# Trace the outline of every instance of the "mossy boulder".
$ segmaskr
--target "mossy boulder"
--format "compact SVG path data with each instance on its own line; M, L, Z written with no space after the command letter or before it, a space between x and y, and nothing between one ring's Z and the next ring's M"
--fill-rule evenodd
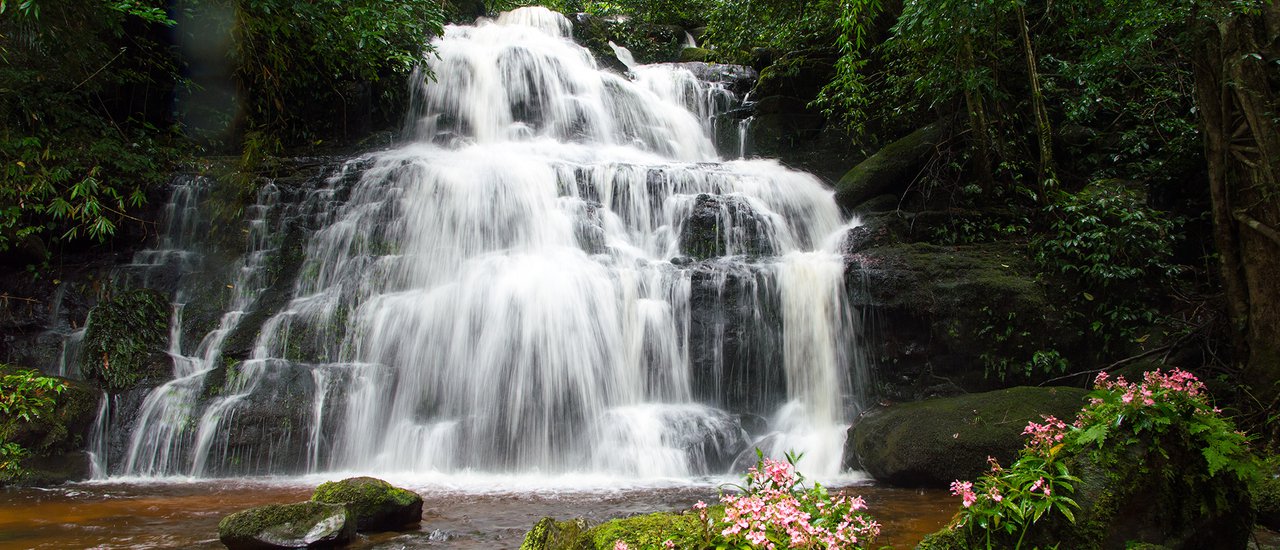
M157 385L172 376L172 364L166 354L170 305L168 299L158 292L148 289L136 289L118 293L110 299L97 305L89 312L81 359L81 372L85 379L111 393L119 393L144 384Z
M919 129L887 145L845 173L836 184L836 200L844 209L853 210L866 201L886 193L896 194L906 188L916 177L925 164L933 155L936 149L949 135L949 126L939 122Z
M688 549L705 547L705 533L699 517L691 512L658 512L650 514L613 519L592 527L582 518L561 522L549 517L541 519L526 536L519 550L612 550L618 541L624 541L631 549L664 548L667 541L674 543L675 548ZM712 506L707 510L711 517L723 517L723 506Z
M1025 443L1022 432L1029 421L1041 421L1041 415L1051 415L1064 419L1072 419L1084 404L1085 391L1081 389L1057 387L1018 387L998 391L894 405L873 410L850 428L846 446L846 462L859 467L880 481L903 487L944 487L954 480L973 479L988 468L987 457L991 456L1008 465Z
M331 548L346 544L355 536L356 523L345 505L314 502L304 502L291 504L277 504L252 508L226 516L219 524L219 540L231 550L249 550L287 548Z
M346 505L351 512L358 529L362 531L376 531L391 530L418 523L422 516L423 500L419 495L411 491L394 487L385 481L370 477L355 477L320 485L313 494L312 501L325 503Z
M632 548L662 548L667 540L673 541L675 548L699 548L704 546L704 529L698 516L691 512L682 513L666 512L609 520L591 529L589 535L596 549L612 549L618 540L622 540ZM717 513L723 515L723 507L707 510L713 515Z

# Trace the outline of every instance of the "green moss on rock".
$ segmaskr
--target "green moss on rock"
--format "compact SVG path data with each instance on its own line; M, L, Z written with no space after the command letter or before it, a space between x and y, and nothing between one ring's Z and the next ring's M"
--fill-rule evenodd
M335 547L345 544L355 537L356 524L344 505L313 502L304 502L294 504L270 505L248 509L225 517L219 524L219 540L230 549L313 548Z
M667 541L671 541L676 548L685 549L708 548L705 531L698 516L692 512L658 512L651 514L612 519L590 528L585 520L580 518L562 522L549 517L541 519L527 534L519 550L612 550L618 541L622 541L635 550L664 549ZM723 519L725 509L721 504L708 507L707 512L711 519Z
M592 550L591 538L587 534L589 526L585 519L579 518L561 522L549 517L545 517L534 525L532 529L527 533L521 545L519 550Z
M856 457L859 466L877 479L901 486L920 487L944 487L955 479L972 479L987 469L987 457L991 455L1007 465L1015 458L1023 443L1022 431L1030 420L1040 421L1043 414L1069 419L1084 405L1085 390L1075 388L1017 387L998 391L895 405L872 412L850 429L845 456Z
M90 310L81 360L81 372L86 380L111 393L118 393L135 387L145 382L158 382L171 376L172 368L165 351L168 336L169 302L163 295L151 289L138 289L120 293Z
M359 530L364 531L389 530L420 522L422 514L423 500L419 495L411 491L395 487L385 481L370 477L355 477L320 485L313 494L312 501L335 504L344 504L350 510Z
M622 540L634 549L663 548L666 541L672 541L676 548L689 549L705 547L704 533L698 516L692 513L659 512L651 514L610 520L591 529L590 534L591 539L597 549L611 549L617 541Z

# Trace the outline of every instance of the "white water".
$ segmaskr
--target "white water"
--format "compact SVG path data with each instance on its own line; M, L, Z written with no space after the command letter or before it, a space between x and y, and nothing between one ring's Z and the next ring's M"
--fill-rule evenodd
M768 160L721 160L711 140L712 120L737 100L721 86L698 81L687 69L638 65L633 80L598 69L589 52L571 42L568 20L542 8L523 8L476 26L448 27L427 64L438 79L418 83L408 129L413 142L347 166L359 179L336 177L311 192L299 209L320 211L287 305L263 324L250 355L226 371L226 381L210 395L209 377L233 361L223 357L225 339L258 303L268 283L263 273L277 249L269 216L279 199L269 185L250 216L250 246L221 325L186 355L177 329L172 337L176 379L147 396L120 475L145 476L366 472L431 479L575 479L679 480L726 473L760 447L769 453L804 452L804 472L825 478L838 475L844 430L858 408L864 365L855 343L858 327L844 296L842 261L827 241L848 226L819 180ZM256 419L263 402L282 409L271 427ZM182 323L182 305L175 308L175 327Z

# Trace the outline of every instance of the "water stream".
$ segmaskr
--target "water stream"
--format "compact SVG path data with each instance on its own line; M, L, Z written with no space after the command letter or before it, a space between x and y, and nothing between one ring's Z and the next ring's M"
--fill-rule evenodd
M613 479L691 479L730 472L753 460L756 446L768 453L803 452L802 471L818 477L839 477L845 427L861 408L867 375L857 314L847 303L835 237L855 222L841 218L830 191L815 178L768 160L742 160L744 137L721 154L713 142L717 117L741 105L721 69L680 65L639 65L625 76L601 69L588 51L572 42L570 21L543 8L524 8L472 26L449 26L426 62L436 80L416 74L404 144L344 162L300 189L267 183L246 213L248 253L228 272L222 318L196 342L181 327L203 288L189 285L176 293L170 349L175 377L145 397L118 459L105 466L111 475L148 478L318 474L356 471L387 475L463 472L528 476L603 476ZM193 206L208 184L195 178L177 185L163 245L134 259L140 270L163 263L191 273L210 270L198 240L209 230Z

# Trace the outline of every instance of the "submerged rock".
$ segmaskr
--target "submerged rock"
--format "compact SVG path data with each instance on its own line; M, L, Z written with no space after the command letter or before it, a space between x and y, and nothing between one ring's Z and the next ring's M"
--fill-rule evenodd
M377 531L390 530L419 522L422 516L423 500L419 495L411 491L394 487L385 481L370 477L355 477L320 485L313 494L312 501L334 504L344 504L351 512L360 531Z
M355 535L356 523L345 505L314 502L304 502L294 504L270 505L248 509L225 517L219 524L219 540L232 550L247 550L289 548L330 548L347 544Z
M896 405L870 412L850 429L845 452L847 463L855 458L860 467L877 479L895 485L911 487L944 487L954 480L972 479L987 469L987 457L991 455L1006 465L1013 460L1023 445L1022 431L1029 421L1040 421L1043 414L1070 420L1083 405L1086 391L1076 388L1051 388L1019 387L998 391Z

